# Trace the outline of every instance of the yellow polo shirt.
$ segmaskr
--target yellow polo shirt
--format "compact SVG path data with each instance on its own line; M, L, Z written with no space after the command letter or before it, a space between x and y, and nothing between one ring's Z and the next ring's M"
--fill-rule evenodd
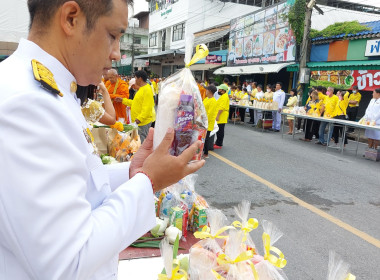
M252 90L252 94L255 96L256 95L258 91L256 87L255 89ZM251 96L250 99L251 101L255 98Z
M354 93L352 93L349 97L348 101L356 101L359 103L355 104L350 104L347 106L352 107L358 107L361 100L361 94L358 92Z
M334 117L335 108L339 100L339 98L335 95L334 94L330 97L326 95L324 99L323 104L325 108L324 113L324 117L326 117L330 118Z
M218 112L222 110L223 111L219 117L219 121L216 123L220 124L224 124L228 122L229 108L229 98L227 93L221 95L217 101L216 108L216 112L218 115Z
M141 123L137 126L142 126L146 125L155 120L154 100L151 85L147 84L142 87L137 91L133 100L128 99L124 98L123 99L122 103L127 106L131 107L131 118L133 123L137 118Z
M217 104L217 102L215 98L214 97L210 98L206 97L203 101L205 109L207 114L208 122L208 131L212 131L214 127L215 121L217 114L216 108Z

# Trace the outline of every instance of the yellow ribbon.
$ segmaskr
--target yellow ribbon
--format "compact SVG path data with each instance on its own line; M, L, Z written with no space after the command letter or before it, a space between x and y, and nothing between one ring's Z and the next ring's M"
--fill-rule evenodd
M196 51L190 62L185 66L188 68L195 63L204 58L209 54L209 51L206 45L204 44L200 44L196 46Z
M356 276L355 276L350 273L349 273L345 279L346 280L355 280L356 278Z
M259 280L259 277L254 265L254 264L249 260L253 258L255 253L254 252L253 250L249 250L242 253L234 260L230 259L226 254L220 254L217 259L218 264L222 265L225 264L236 264L240 262L247 261L247 262L250 266L255 279L258 280ZM216 272L213 271L214 275L215 275ZM221 279L224 277L220 278Z
M257 219L251 218L243 225L240 221L235 221L231 224L236 228L240 228L244 233L244 235L243 242L247 240L247 234L252 231L252 230L257 228L259 224Z
M173 262L172 275L170 279L166 274L159 274L158 276L158 280L186 280L188 279L188 275L186 271L182 269L180 269L180 265L179 260L175 259Z
M277 248L273 246L271 246L270 241L270 235L265 232L264 231L262 238L263 238L264 248L265 252L264 259L267 260L273 265L280 268L284 268L286 266L287 262L284 257L284 254ZM270 253L272 252L278 255L276 256Z
M209 232L211 231L209 227L208 226L204 226L201 231L196 232L195 231L194 236L199 239L204 239L209 238L214 239L218 238L219 239L225 239L229 237L220 235L221 234L227 230L234 228L231 226L227 226L223 227L217 231L215 235L213 235Z

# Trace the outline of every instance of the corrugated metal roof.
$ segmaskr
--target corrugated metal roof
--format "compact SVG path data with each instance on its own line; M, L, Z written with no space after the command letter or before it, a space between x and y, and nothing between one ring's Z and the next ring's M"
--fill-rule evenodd
M355 34L345 34L345 33L333 36L327 37L321 37L313 38L312 41L313 43L316 42L320 43L321 41L325 42L328 41L337 40L345 38L350 40L354 39L371 38L376 37L380 37L380 19L379 21L375 21L363 23L360 23L364 26L368 26L371 30L359 32Z

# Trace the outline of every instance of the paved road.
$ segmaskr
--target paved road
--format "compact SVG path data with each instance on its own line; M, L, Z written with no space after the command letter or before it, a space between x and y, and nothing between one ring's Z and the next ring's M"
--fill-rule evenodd
M380 248L367 241L372 237L375 242L380 242L380 163L369 161L361 157L364 146L359 152L360 156L356 157L353 152L346 152L343 156L336 150L326 151L324 147L291 139L288 135L282 139L281 134L257 131L246 124L242 125L227 124L226 128L224 148L214 152L268 181L309 204L353 227L352 231L359 230L368 236L360 237L302 206L229 165L214 156L210 155L204 168L200 170L197 191L204 196L212 206L222 210L231 221L236 219L233 207L245 198L252 202L250 217L256 217L260 222L264 219L271 221L284 232L284 236L275 244L284 253L288 263L284 270L290 280L315 280L326 279L329 250L334 250L339 254L351 265L352 271L360 280L380 280ZM262 252L261 229L253 231L252 236L260 252ZM297 139L303 135L297 135Z

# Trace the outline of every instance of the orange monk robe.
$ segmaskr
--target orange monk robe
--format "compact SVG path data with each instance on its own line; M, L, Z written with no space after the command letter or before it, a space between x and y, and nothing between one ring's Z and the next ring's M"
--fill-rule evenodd
M202 99L203 101L206 97L206 90L202 85L198 84L198 87L201 94Z
M121 103L123 102L115 102L114 99L118 97L123 98L129 98L129 91L128 84L124 81L118 78L118 82L114 84L108 83L107 83L106 87L109 93L109 94L114 106L116 115L116 121L120 118L124 118L125 122L127 122L126 108L127 107ZM116 91L115 88L116 84L117 86Z

